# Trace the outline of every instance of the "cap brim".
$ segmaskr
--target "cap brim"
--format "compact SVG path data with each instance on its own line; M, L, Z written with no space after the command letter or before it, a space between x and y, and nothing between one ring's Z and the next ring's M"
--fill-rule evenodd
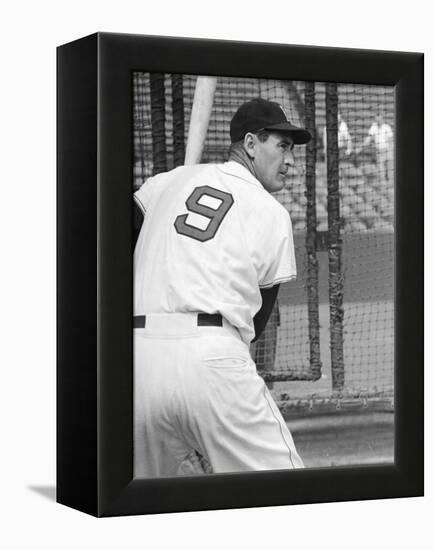
M295 144L305 144L309 142L312 138L311 134L305 129L294 126L288 122L283 122L271 126L267 126L264 130L273 130L290 134Z

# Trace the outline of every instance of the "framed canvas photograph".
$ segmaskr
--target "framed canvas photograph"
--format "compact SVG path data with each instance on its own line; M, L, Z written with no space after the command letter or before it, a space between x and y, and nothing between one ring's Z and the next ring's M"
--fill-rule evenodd
M58 234L57 501L98 517L124 515L417 496L423 495L423 54L98 33L58 47L58 159L57 176Z

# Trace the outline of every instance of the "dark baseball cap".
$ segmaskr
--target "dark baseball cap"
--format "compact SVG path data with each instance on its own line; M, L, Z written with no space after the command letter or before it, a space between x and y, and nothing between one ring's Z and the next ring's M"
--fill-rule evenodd
M311 140L311 134L305 129L295 126L288 120L282 107L276 102L266 100L262 98L256 98L241 105L233 117L230 126L230 135L232 143L242 140L248 132L256 133L260 130L264 130L286 132L290 134L295 144L305 144Z

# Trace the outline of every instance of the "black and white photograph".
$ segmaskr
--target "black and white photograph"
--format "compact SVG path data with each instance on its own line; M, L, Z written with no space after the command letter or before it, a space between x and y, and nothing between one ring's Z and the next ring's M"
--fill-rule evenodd
M189 550L198 545L209 550L299 548L330 550L349 545L352 550L432 546L433 484L432 468L433 412L430 330L433 307L432 200L432 37L429 4L416 0L410 4L321 2L154 2L24 2L3 8L1 117L2 125L2 389L2 547L56 550L137 548Z
M96 33L58 48L58 221L57 502L100 517L418 496L423 493L422 252L423 58L420 54L156 37L110 33Z
M135 71L132 78L133 103L134 289L134 470L136 478L306 468L394 464L394 423L395 131L395 95L393 86L144 72Z

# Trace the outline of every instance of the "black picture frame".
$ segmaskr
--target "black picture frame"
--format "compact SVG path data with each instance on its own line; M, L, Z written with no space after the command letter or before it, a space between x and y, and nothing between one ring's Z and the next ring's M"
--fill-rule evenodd
M57 501L98 517L125 515L418 496L423 495L423 84L423 54L130 35L97 33L58 48L57 112L58 116L57 193L58 220L57 247L58 315L57 364ZM395 421L395 464L389 465L260 472L139 480L132 479L132 203L132 72L137 71L254 77L393 85L396 90L396 186Z

